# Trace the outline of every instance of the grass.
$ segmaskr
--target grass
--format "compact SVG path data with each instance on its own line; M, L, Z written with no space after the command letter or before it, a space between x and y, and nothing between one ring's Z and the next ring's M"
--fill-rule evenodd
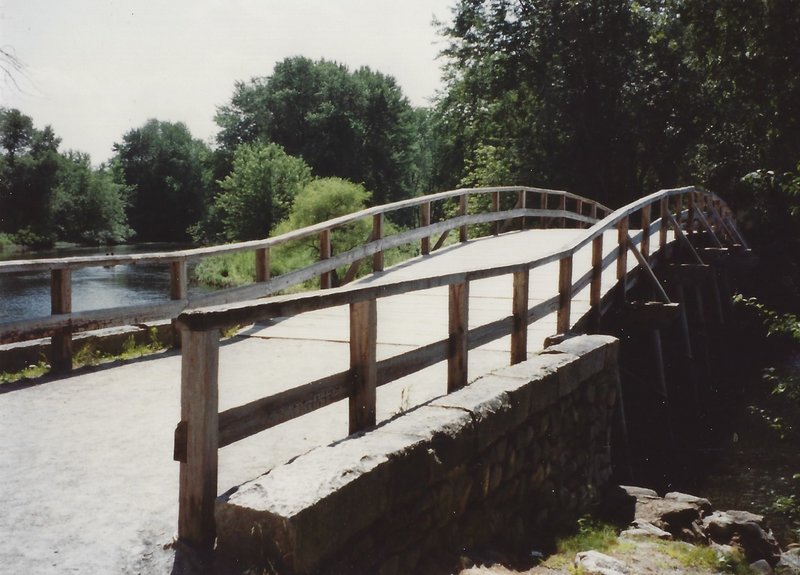
M728 554L720 555L713 547L692 545L688 543L677 541L658 541L656 543L661 553L672 558L682 565L689 569L698 570L698 569L715 570L736 575L749 575L753 573L743 555L738 551Z
M556 553L547 558L542 565L553 570L568 568L574 573L579 574L579 570L574 567L573 562L576 554L583 551L594 550L604 553L620 545L617 535L617 530L611 525L596 521L588 516L578 520L578 532L567 537L558 539L556 543Z
M25 379L34 379L42 376L50 371L51 366L43 357L39 362L30 365L21 370L14 372L0 372L0 384L13 383Z

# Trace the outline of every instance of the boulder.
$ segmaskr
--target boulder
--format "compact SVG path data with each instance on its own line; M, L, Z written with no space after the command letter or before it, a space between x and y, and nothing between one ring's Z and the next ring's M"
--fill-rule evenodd
M710 539L719 544L736 546L741 549L748 561L755 562L763 559L773 566L777 564L780 558L780 549L771 532L767 527L762 516L744 511L716 511L703 519L703 528Z
M800 575L800 548L792 548L782 554L774 570L776 575Z
M594 550L583 552L576 554L575 565L578 570L589 575L626 575L628 570L625 564L618 560Z

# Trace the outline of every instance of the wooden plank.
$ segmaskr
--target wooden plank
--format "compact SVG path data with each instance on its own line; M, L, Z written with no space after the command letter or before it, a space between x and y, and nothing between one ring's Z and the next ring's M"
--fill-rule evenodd
M425 202L420 207L420 227L425 228L431 225L431 202ZM421 240L421 255L427 255L430 253L430 235L425 235Z
M469 282L451 284L449 288L449 337L448 360L448 378L447 387L448 393L456 390L466 385L468 374L468 330Z
M170 263L170 299L175 300L183 300L187 298L188 290L188 281L187 264L186 260L178 260Z
M382 239L384 234L384 216L382 213L373 215L373 222L372 237L371 241ZM373 271L377 272L379 271L383 271L384 267L384 253L382 250L374 253L373 256Z
M377 325L377 302L375 299L350 304L350 361L352 384L349 406L349 430L351 434L374 426L376 422L376 392L377 382L376 359Z
M269 247L256 249L254 253L256 266L256 282L268 282L271 276L271 256Z
M468 197L465 193L459 197L459 209L458 214L463 217L467 215L467 201ZM468 236L467 225L464 224L459 227L459 242L467 242Z
M566 203L567 197L562 194L559 200L559 205L558 209L563 212L567 211L566 210ZM560 227L565 229L566 225L566 218L562 217L560 220Z
M491 211L497 213L500 209L500 197L499 192L491 192ZM492 225L492 235L498 235L500 231L500 221L495 221Z
M528 299L529 297L529 278L530 274L529 270L513 273L513 288L512 305L513 327L511 338L511 365L527 360Z
M71 269L59 269L51 271L51 315L69 314L72 310ZM55 331L51 339L51 359L52 371L56 373L69 373L72 369L72 338L70 326L66 326Z
M617 259L616 276L619 286L620 284L619 299L620 303L624 303L627 291L626 276L627 278L627 256L629 239L628 230L628 216L621 218L617 225L618 235L618 246L619 250Z
M650 280L653 287L659 295L663 303L671 303L669 298L660 282L654 273L648 261L644 256L637 248L634 242L630 239L630 235L628 241L628 246L646 275Z
M325 228L320 232L319 236L320 254L319 259L321 263L331 258L331 232L330 228ZM320 289L328 289L332 287L332 270L325 270L320 275Z
M219 336L217 330L198 332L185 332L182 337L183 345L181 387L181 420L186 426L186 461L180 464L179 493L179 512L178 533L180 540L198 549L209 550L213 548L216 535L214 508L217 495L218 467L218 382Z
M543 211L547 210L548 198L548 193L544 193L540 194L540 209ZM548 221L546 217L542 216L540 219L540 227L544 229L548 228Z
M596 236L592 243L592 252L591 269L592 275L590 293L590 305L592 316L590 322L593 331L599 330L601 317L601 308L600 308L602 293L603 251L603 234Z
M558 283L559 303L556 328L558 333L567 333L570 328L570 318L572 294L572 285L573 261L572 254L560 260L559 267L559 278Z
M641 253L645 260L649 260L650 250L651 222L651 204L643 207L641 212L642 234L641 246L640 247Z

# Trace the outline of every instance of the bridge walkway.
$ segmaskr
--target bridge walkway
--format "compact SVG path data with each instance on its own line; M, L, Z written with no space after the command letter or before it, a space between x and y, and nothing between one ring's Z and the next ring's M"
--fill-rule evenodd
M178 468L172 457L172 434L180 417L181 355L171 351L154 358L98 368L44 384L0 394L0 479L0 499L3 509L0 519L0 563L20 573L170 573L175 553L165 547L176 535ZM347 306L342 306L252 326L222 345L220 359L220 410L234 406L349 368ZM315 446L347 435L347 401L343 401L220 450L219 490L225 490ZM445 272L527 261L560 248L581 230L555 229L518 232L458 244L361 280L375 284ZM443 287L379 300L378 360L447 336L447 289ZM446 366L444 362L378 389L378 421L446 392ZM511 277L507 276L470 282L470 328L511 314ZM505 337L469 353L469 380L509 362L509 337ZM531 306L554 296L558 282L558 261L532 271L529 296ZM555 312L528 327L529 352L539 350L545 337L555 333ZM574 277L580 277L590 269L591 244L574 257ZM572 300L572 323L589 309L588 286ZM603 274L604 293L616 283L612 265ZM606 254L616 247L616 232L612 230L604 243ZM651 251L658 250L658 234L652 235ZM628 258L629 269L636 265L634 258Z

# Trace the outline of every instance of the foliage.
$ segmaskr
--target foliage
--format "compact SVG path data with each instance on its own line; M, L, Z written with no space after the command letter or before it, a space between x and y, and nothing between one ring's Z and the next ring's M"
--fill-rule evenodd
M535 3L506 0L462 0L456 5L452 22L440 28L447 42L444 52L447 89L436 104L436 162L441 168L435 180L451 185L470 174L469 164L483 146L493 146L504 151L506 164L519 181L559 187L617 206L654 189L691 181L726 194L742 174L767 165L778 173L791 169L800 157L800 61L792 55L800 34L800 4L783 0L746 3L721 0L662 0L571 2L544 0Z
M656 544L661 553L676 560L685 567L693 570L706 569L710 571L740 575L750 575L752 572L746 559L742 553L735 550L729 553L722 553L711 547L707 546L693 545L685 542L656 540Z
M24 379L34 379L40 377L49 371L51 367L49 363L42 357L36 364L32 364L19 371L13 372L0 372L0 384L17 382Z
M210 184L206 164L210 151L207 145L200 140L193 138L187 127L182 123L165 122L151 119L142 126L128 131L119 143L114 144L115 156L114 161L118 163L121 182L131 189L127 215L139 241L184 241L189 239L188 229L203 217L210 195Z
M255 143L241 145L236 150L233 162L233 171L220 184L223 191L216 199L215 204L222 220L226 237L230 240L249 240L267 237L276 223L287 217L297 194L311 179L311 171L302 159L288 155L280 145Z
M59 239L79 243L121 243L133 235L133 230L128 226L125 211L125 201L128 191L124 186L115 182L111 173L106 168L92 169L88 155L69 151L64 157L57 184L53 193L53 207L54 221Z
M220 288L232 287L246 284L255 281L255 258L251 252L238 252L205 258L197 265L194 271L194 277L200 284Z
M420 142L418 127L425 122L425 117L415 113L394 79L365 67L351 72L343 65L324 60L314 61L304 57L292 57L277 63L271 76L252 79L249 83L237 83L230 104L219 108L216 118L219 127L218 142L224 149L234 150L241 144L261 141L278 143L291 155L302 157L319 177L339 177L361 183L374 192L373 201L380 203L406 198L420 190L426 179L418 167L426 165L424 144Z

